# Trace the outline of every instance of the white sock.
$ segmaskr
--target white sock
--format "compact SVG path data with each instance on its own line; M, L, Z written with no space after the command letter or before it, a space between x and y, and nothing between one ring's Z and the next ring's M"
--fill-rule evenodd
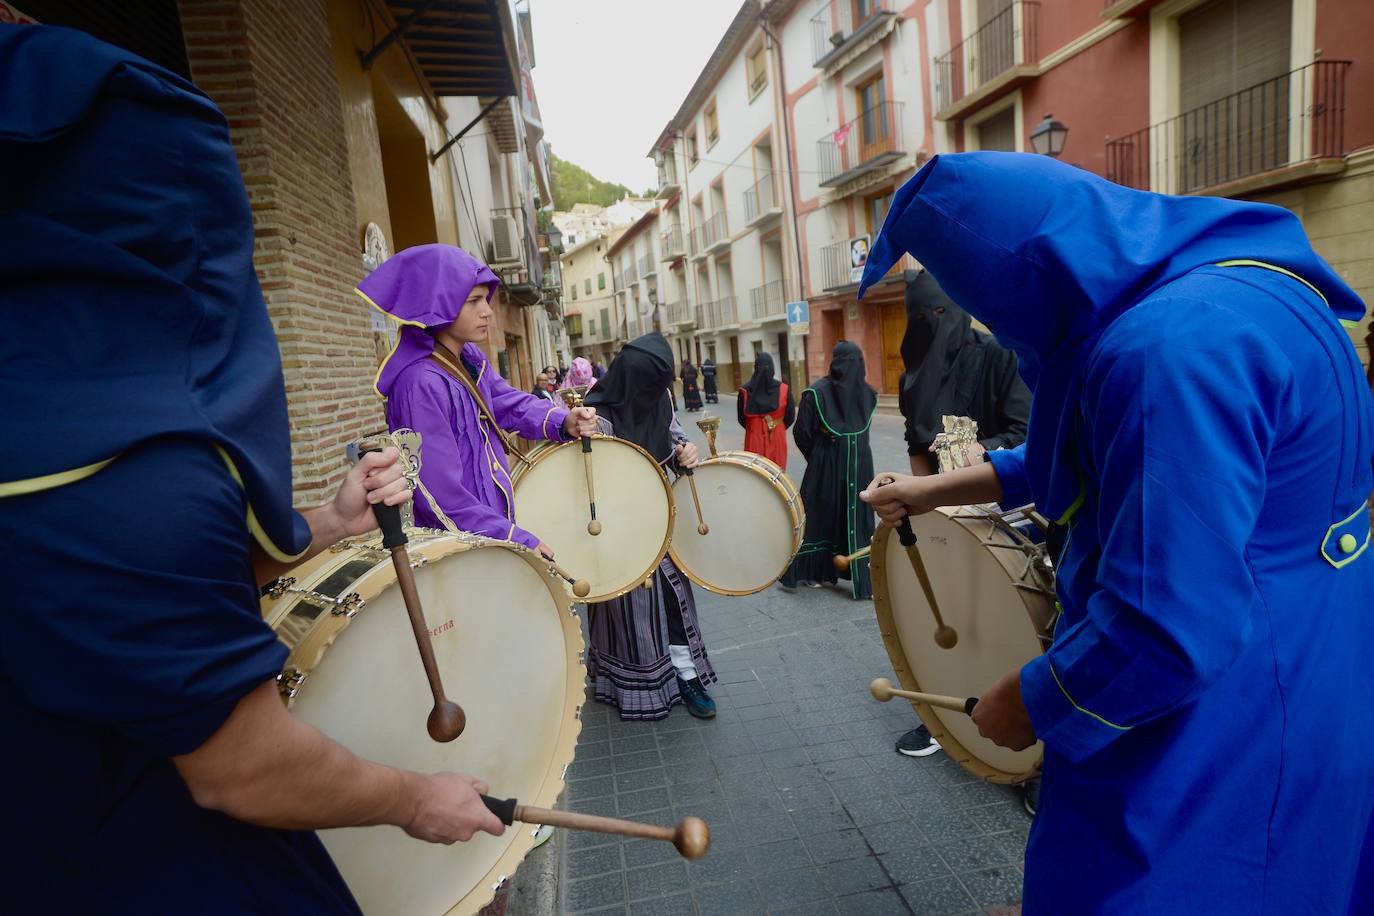
M689 681L697 678L697 672L691 656L689 647L681 645L669 645L669 651L670 659L680 678Z

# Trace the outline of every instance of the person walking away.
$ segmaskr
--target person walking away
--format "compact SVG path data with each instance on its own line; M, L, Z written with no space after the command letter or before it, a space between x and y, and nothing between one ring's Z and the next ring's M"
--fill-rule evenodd
M1024 442L1030 414L1031 395L1018 374L1015 354L972 327L972 317L951 300L930 272L923 269L907 281L905 293L907 328L900 348L904 366L900 384L899 405L904 421L911 473L926 476L938 470L932 449L937 435L943 430L943 416L969 417L977 423L979 440L970 450L972 459L980 462L985 451L1015 447ZM896 751L911 758L935 754L941 747L922 723L897 740ZM1023 802L1028 812L1034 814L1039 782L1034 780L1023 788Z
M698 370L688 359L683 359L680 375L683 385L683 396L684 406L687 411L692 412L701 410L703 405L700 391L697 384Z
M700 368L705 404L718 404L717 369L714 359L708 355L701 365Z
M774 362L770 354L761 352L756 355L753 374L749 382L739 389L737 401L737 421L745 429L744 449L767 458L785 471L787 464L787 429L792 427L795 420L795 408L787 385L774 378Z
M588 605L589 647L587 665L597 699L617 708L623 720L654 720L666 717L675 703L682 702L692 716L705 719L715 716L715 705L705 688L716 679L700 631L691 584L667 555L653 575L649 589L637 587L618 599ZM675 417L671 397L673 353L666 339L655 331L634 340L622 349L585 403L596 409L601 431L636 444L674 475L698 464L698 453Z
M858 499L860 489L873 475L873 458L868 435L877 403L877 392L866 382L863 353L857 345L843 340L834 347L829 373L802 393L793 432L794 439L807 464L800 490L807 518L803 544L781 582L785 588L794 588L800 581L811 587L839 581L833 558L838 555L850 555L870 543L875 525L872 509ZM850 579L850 595L857 600L872 596L867 557L852 562L843 577Z

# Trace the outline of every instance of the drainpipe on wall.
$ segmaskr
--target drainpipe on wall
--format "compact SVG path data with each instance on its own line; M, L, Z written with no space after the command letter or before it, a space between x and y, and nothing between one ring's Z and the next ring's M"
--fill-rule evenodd
M797 264L798 296L804 296L804 275L800 239L798 210L799 194L796 172L793 168L792 134L785 77L785 64L782 44L761 13L759 20L760 28L772 43L777 65L778 90L781 96L781 110L787 179L791 203L791 211L793 230L793 246ZM803 369L803 379L809 380L809 365L807 337L803 336L801 340Z

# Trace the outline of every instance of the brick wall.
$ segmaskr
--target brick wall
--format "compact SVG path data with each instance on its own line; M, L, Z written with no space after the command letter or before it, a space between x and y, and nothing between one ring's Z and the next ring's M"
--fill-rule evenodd
M329 26L324 0L297 0L289 4L260 0L178 0L192 79L217 102L227 117L255 217L255 264L282 353L293 447L293 475L297 504L323 502L343 473L343 444L384 424L381 403L371 388L377 362L367 316L352 290L362 276L360 240L353 237L357 223L337 77L331 53Z

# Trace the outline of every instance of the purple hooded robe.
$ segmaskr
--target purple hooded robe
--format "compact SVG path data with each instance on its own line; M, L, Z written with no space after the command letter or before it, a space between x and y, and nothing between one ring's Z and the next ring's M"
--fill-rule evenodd
M475 285L487 284L489 301L500 281L495 274L466 251L451 245L431 244L405 249L383 263L359 285L357 292L374 307L403 323L397 344L377 375L376 390L385 400L389 429L411 428L422 436L420 478L446 516L461 530L493 538L513 541L534 548L540 538L515 525L512 484L503 439L485 418L468 390L432 358L436 343L428 330L454 322ZM527 438L562 441L567 408L509 386L476 345L468 342L460 352L492 417L501 428ZM444 528L423 498L413 501L417 525Z

